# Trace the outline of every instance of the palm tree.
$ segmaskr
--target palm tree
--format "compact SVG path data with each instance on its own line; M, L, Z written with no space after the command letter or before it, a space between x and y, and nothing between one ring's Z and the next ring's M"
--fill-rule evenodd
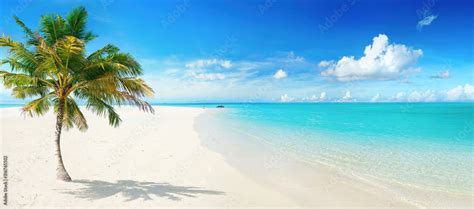
M113 105L121 105L130 104L138 106L141 110L153 113L154 111L150 104L144 101L144 97L153 95L153 90L139 76L143 74L139 63L129 54L121 52L118 48L110 44L86 56L85 44L97 37L86 30L87 12L82 6L73 10L64 18L58 15L46 15L41 18L40 30L35 32L30 29L18 18L14 17L19 26L23 29L27 39L25 43L15 41L4 35L0 38L0 47L8 48L8 54L1 64L10 64L11 72L0 71L0 78L7 89L12 89L12 95L17 98L38 97L27 103L21 110L29 116L40 116L45 114L52 106L56 115L56 125L55 138L57 166L57 179L65 181L72 181L66 170L62 159L60 142L62 129L75 127L84 132L88 127L87 122L76 101L77 100L83 101L88 109L100 116L108 117L110 125L116 127L120 124L121 120Z

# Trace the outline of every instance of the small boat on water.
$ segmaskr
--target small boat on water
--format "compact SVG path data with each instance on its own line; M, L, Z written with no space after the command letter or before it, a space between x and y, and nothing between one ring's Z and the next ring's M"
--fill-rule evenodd
M220 105L216 106L216 108L224 108L224 106L223 105Z

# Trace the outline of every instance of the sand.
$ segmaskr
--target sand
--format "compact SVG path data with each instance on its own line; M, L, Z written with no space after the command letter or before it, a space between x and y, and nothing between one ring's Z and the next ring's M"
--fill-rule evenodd
M106 119L96 116L88 111L84 111L90 127L85 133L75 129L64 131L62 137L62 151L65 165L74 182L66 183L55 180L54 136L55 118L52 112L40 118L29 118L21 115L19 108L0 108L1 124L1 138L0 143L2 156L8 156L8 206L14 208L42 207L133 208L144 207L165 208L329 208L354 206L359 208L402 207L413 207L417 205L394 198L390 194L356 181L349 180L328 169L313 170L305 172L305 179L313 179L307 183L299 181L285 183L302 189L287 191L261 181L262 175L253 175L243 171L235 166L223 155L203 145L195 126L196 118L206 110L198 108L172 107L158 106L154 115L142 112L130 107L121 107L119 112L123 121L119 128L110 127Z

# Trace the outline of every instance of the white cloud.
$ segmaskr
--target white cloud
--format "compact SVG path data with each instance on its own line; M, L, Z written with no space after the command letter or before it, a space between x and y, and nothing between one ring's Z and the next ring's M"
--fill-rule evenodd
M464 89L464 93L467 99L470 100L474 100L474 87L473 85L465 84Z
M272 76L276 79L281 79L287 77L287 73L282 69L280 69Z
M200 59L187 63L185 66L188 68L204 68L210 66L219 66L227 69L232 67L232 64L230 60L214 59Z
M342 97L342 100L349 100L353 97L351 97L351 92L350 91L346 91L345 95Z
M459 99L463 93L463 87L459 85L460 86L458 86L447 91L447 100L452 101L454 101Z
M233 66L232 65L230 61L228 60L227 60L223 62L222 61L221 66L225 68L229 68Z
M319 62L318 66L322 68L326 68L335 64L335 62L331 60L332 61L328 61L324 60Z
M377 93L373 98L372 96L371 102L375 102L378 101L379 97L380 99L380 95Z
M234 66L230 60L218 59L200 59L192 61L186 63L185 66L187 70L185 75L192 78L205 81L223 80L227 78L231 75L236 73L232 71L223 71L223 69L228 69Z
M398 101L400 101L405 97L406 93L404 92L399 92L395 95L394 99Z
M474 100L474 86L469 84L465 84L464 87L460 85L451 89L447 91L447 96L446 100L450 101L465 100Z
M226 76L224 74L220 73L199 73L193 72L189 74L192 77L198 79L210 81L217 80L222 80L226 78Z
M318 96L317 98L317 96L313 94L314 95L312 95L309 97L305 97L301 100L304 101L317 101Z
M310 101L314 101L318 102L318 101L322 102L320 101L325 101L326 99L326 92L321 92L319 96L318 96L315 94L314 94L310 97L303 98L303 101L309 100Z
M294 101L294 98L290 97L286 94L285 94L281 96L280 99L281 102L289 102Z
M421 95L418 91L413 91L410 95L409 93L407 100L411 102L418 102L420 101L422 96Z
M355 102L358 100L354 98L353 98L351 94L351 91L346 91L343 97L340 98L342 99L334 100L336 102Z
M418 22L417 26L417 30L421 31L424 26L427 26L431 24L438 16L436 15L428 15L430 16L425 16L423 19Z
M402 44L389 44L388 38L385 34L381 34L373 38L373 43L365 48L363 57L357 59L353 56L345 56L336 62L330 61L321 61L318 66L327 66L325 70L321 72L321 76L330 76L334 77L339 81L367 80L369 79L384 80L397 79L416 69L414 66L419 58L424 53L419 49L413 49ZM329 64L332 62L335 64Z
M324 101L326 98L326 92L321 92L319 99L320 101Z
M431 102L436 101L436 96L434 92L430 90L429 90L422 92L414 91L408 95L407 101L412 102Z
M440 72L436 75L431 76L431 78L440 79L445 79L450 78L450 71L448 70L444 70L446 71L442 71Z
M296 54L292 51L290 51L287 56L287 59L284 61L289 62L294 62L292 63L296 62L296 63L300 62L304 62L305 60L305 58L300 56L294 55Z
M446 91L439 91L427 90L423 91L415 90L408 93L403 92L399 92L394 96L392 100L401 102L405 101L410 102L425 102L448 101L474 101L474 85L468 84L463 85L459 85L453 88Z

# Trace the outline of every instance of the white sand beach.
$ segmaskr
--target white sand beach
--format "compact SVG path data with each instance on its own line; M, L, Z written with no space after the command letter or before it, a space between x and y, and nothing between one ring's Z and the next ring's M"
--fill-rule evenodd
M413 207L417 205L399 199L384 191L350 179L323 168L305 173L302 178L311 182L289 181L283 182L295 189L287 192L269 184L259 181L259 176L250 176L234 167L220 154L204 146L194 126L195 118L206 110L200 108L168 107L158 106L154 115L141 112L135 108L123 107L119 109L123 122L119 128L110 127L106 119L85 111L90 129L83 133L75 129L62 132L62 152L66 168L73 179L70 183L59 182L55 179L54 136L55 117L50 111L45 117L31 118L21 116L19 108L8 108L0 109L1 123L1 147L2 155L8 156L8 205L14 208L29 207L82 207L109 208L113 207L196 208L325 208L347 207L358 208Z

